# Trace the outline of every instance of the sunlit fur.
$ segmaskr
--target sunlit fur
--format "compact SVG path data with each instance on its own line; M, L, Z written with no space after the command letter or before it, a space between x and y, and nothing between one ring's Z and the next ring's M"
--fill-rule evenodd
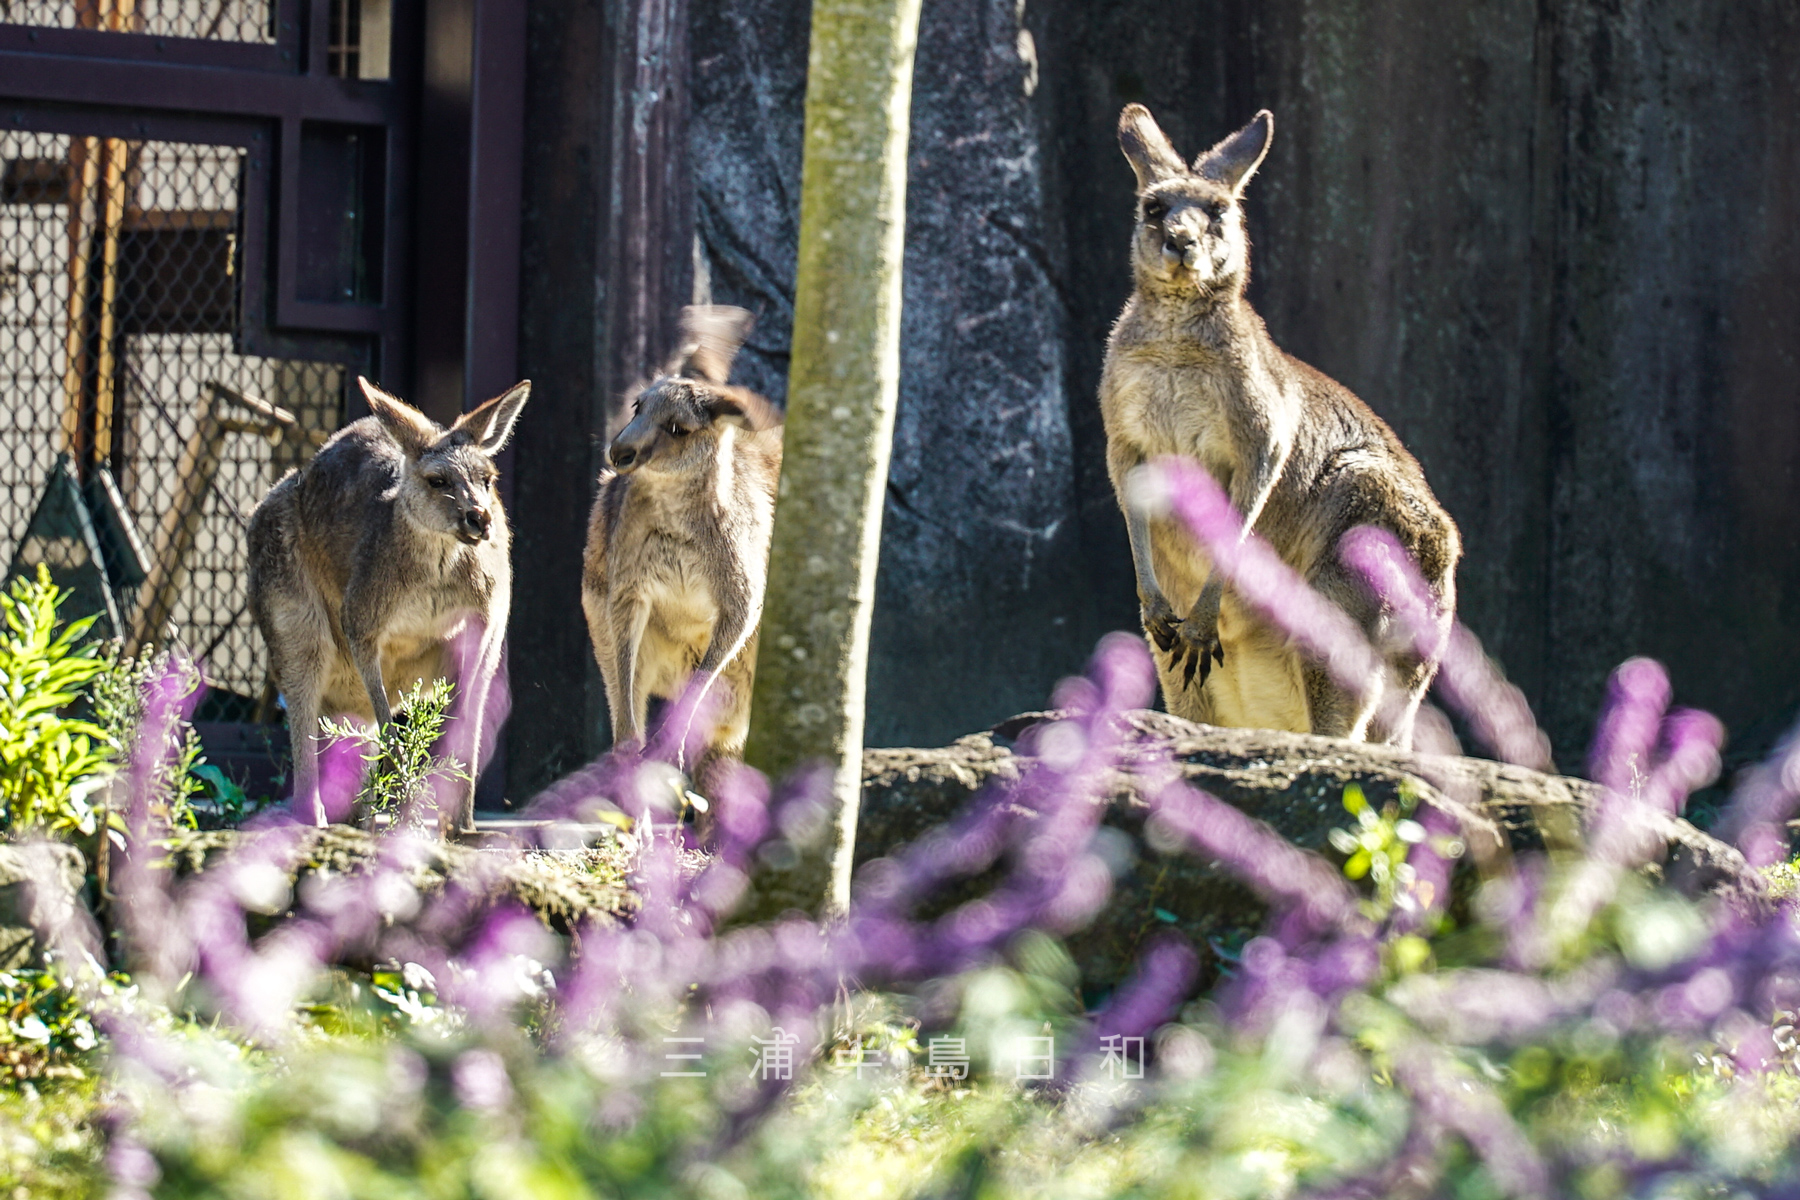
M296 807L305 819L320 821L316 735L320 715L353 715L385 725L401 695L415 682L456 677L455 712L483 732L488 689L497 670L510 602L510 532L498 492L493 457L505 443L529 394L528 381L475 409L445 429L390 394L361 380L372 415L351 423L331 439L307 465L280 480L253 513L248 533L250 607L271 654L272 673L286 700L293 747ZM460 676L450 653L451 640L473 626L476 636L475 660ZM473 809L472 780L454 812L440 814L446 824L471 825ZM468 757L478 759L481 738L474 737ZM472 777L482 764L464 763Z
M645 737L650 699L679 700L691 679L704 687L712 727L706 738L706 758L740 754L746 736L782 442L780 416L762 396L726 384L731 358L748 327L749 315L733 308L689 309L683 317L687 342L666 374L640 390L631 420L609 446L609 467L601 473L584 556L583 604L594 652L605 683L615 742L624 746Z
M1346 388L1279 349L1244 296L1251 262L1241 198L1272 140L1273 118L1267 111L1188 165L1180 158L1146 109L1132 104L1121 113L1118 137L1138 183L1131 256L1135 288L1109 338L1100 392L1110 473L1130 528L1145 629L1155 645L1165 704L1177 715L1214 724L1282 729L1405 744L1435 666L1402 649L1390 630L1391 616L1353 577L1336 552L1342 534L1361 523L1389 529L1419 564L1447 623L1454 606L1454 568L1461 551L1456 526L1431 493L1417 462L1383 421ZM1386 675L1353 692L1343 688L1217 579L1196 541L1165 514L1150 516L1131 502L1133 471L1163 454L1195 459L1226 489L1236 510L1308 583L1350 614L1387 658ZM1399 703L1381 705L1383 690L1400 689Z

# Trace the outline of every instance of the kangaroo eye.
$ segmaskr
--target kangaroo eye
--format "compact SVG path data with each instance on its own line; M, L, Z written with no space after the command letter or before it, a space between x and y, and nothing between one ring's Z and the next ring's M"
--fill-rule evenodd
M446 476L438 475L427 476L426 481L431 488L442 490L447 489L449 485L449 481Z
M675 423L671 422L666 428L668 433L673 437L679 438L685 437L690 431Z
M1167 205L1158 200L1145 201L1143 210L1144 220L1153 222L1160 220L1167 214Z

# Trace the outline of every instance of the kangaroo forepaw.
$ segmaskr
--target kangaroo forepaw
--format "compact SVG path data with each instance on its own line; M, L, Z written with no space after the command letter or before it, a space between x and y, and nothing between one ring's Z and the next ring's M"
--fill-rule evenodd
M1179 620L1171 607L1164 601L1144 602L1141 609L1142 622L1146 634L1159 650L1165 653L1175 650L1180 640L1178 630Z
M1174 651L1179 643L1179 637L1172 621L1153 624L1147 627L1150 636L1159 649L1166 653Z
M1179 640L1173 651L1171 669L1181 669L1184 686L1204 686L1214 665L1223 665L1224 653L1218 636L1215 622L1199 623L1191 619L1182 623L1174 629Z

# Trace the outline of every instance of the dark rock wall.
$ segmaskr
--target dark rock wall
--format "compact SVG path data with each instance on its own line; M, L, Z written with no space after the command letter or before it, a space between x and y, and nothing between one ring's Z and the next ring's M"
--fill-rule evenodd
M1719 712L1744 743L1763 740L1800 699L1800 373L1800 6L1780 3L1707 4L1698 0L1571 7L1543 21L1542 185L1548 193L1541 235L1556 269L1546 320L1544 410L1550 466L1548 641L1552 652L1544 706L1562 724L1592 704L1605 665L1629 653L1649 653L1670 663L1680 699Z
M925 0L914 82L900 399L890 472L872 647L868 725L870 744L936 744L1043 701L1059 676L1078 668L1102 628L1093 618L1093 573L1083 569L1063 342L1066 310L1051 255L1061 236L1046 220L1036 112L1037 65L1012 0ZM693 0L693 157L702 245L713 298L760 314L737 377L776 398L783 397L791 325L808 8L794 0Z
M1359 392L1411 445L1465 533L1462 614L1541 710L1564 769L1579 767L1607 671L1633 653L1668 662L1680 701L1717 710L1744 743L1762 739L1800 703L1800 502L1795 471L1800 441L1800 9L1787 0L1546 0L1403 0L1364 6L1313 0L1208 0L1175 8L1145 0L925 0L913 106L902 396L885 527L870 690L871 744L934 744L1041 702L1057 676L1078 670L1098 634L1136 621L1125 536L1105 473L1095 394L1106 329L1125 297L1132 182L1112 133L1122 103L1147 102L1190 156L1265 106L1276 112L1275 146L1251 190L1255 300L1280 343ZM741 377L780 397L791 306L808 6L804 0L691 0L693 158L704 264L715 296L762 314ZM544 42L533 72L574 71L568 47Z

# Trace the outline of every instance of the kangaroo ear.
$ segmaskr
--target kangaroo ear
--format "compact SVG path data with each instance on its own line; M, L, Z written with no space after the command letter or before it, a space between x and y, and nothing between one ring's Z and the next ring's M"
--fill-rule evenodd
M489 400L458 419L451 429L468 433L477 443L483 452L491 455L498 452L509 438L518 417L530 394L531 382L524 379L499 396Z
M708 397L704 405L705 410L715 423L735 424L747 428L751 427L750 416L746 406L735 397L721 394Z
M1126 106L1119 116L1118 133L1121 149L1135 173L1140 192L1157 182L1187 174L1185 165L1146 107L1135 103Z
M777 422L775 416L767 402L752 394L735 389L733 393L718 392L707 395L702 405L714 422L732 424L751 431L759 431L770 427Z
M721 385L727 382L733 360L754 324L754 315L743 309L729 306L690 306L683 309L681 324L682 345L670 361L665 373L703 380Z
M387 433L408 454L416 456L436 442L442 431L434 422L407 403L378 387L359 375L358 382L372 414L379 420Z
M1235 194L1240 194L1265 157L1272 139L1273 116L1267 109L1261 111L1244 127L1201 155L1194 164L1194 171L1201 176L1230 188Z

